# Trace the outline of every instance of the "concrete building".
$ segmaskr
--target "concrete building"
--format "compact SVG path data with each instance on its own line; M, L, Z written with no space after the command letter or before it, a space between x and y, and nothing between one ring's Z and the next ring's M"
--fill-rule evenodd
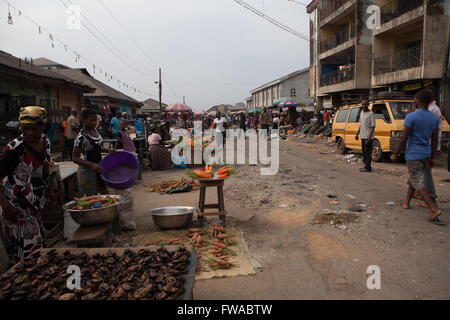
M442 94L450 89L444 80L446 74L449 50L450 24L450 2L443 0L405 0L401 1L375 0L375 4L381 8L381 27L373 30L373 50L374 56L371 83L372 87L375 91L382 90L391 90L412 93L429 85L433 85L441 89ZM441 94L439 106L447 106L446 118L450 117L448 107L450 100L443 101L445 95Z
M310 17L310 79L311 95L319 107L344 104L352 98L360 98L381 91L400 91L413 94L418 90L432 84L441 89L440 106L444 105L444 95L450 95L447 82L445 82L449 51L449 2L444 0L314 0L306 7Z
M348 97L355 97L368 94L370 88L372 35L363 18L367 9L370 4L370 0L366 1L360 0L314 0L307 7L307 11L310 15L310 58L311 72L310 85L311 89L310 93L319 108L340 104Z
M309 89L309 68L305 68L294 72L283 77L272 81L261 86L251 91L251 100L250 109L271 106L274 101L282 97L288 97L293 99L306 106L311 104L313 101L310 96ZM247 106L249 101L247 97Z

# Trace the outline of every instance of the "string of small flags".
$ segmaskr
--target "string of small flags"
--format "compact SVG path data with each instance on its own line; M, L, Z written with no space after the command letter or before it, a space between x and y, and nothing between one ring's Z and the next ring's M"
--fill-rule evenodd
M48 34L48 38L52 47L55 48L55 41L61 44L66 52L70 49L65 43L57 38L56 37L23 13L23 12L7 1L3 0L8 4L8 24L13 25L13 20L11 14L11 9L15 10L19 16L23 16L32 23L38 27L38 33L40 36L44 32ZM96 73L96 70L98 70L100 75L104 75L108 82L112 81L115 78L110 74L109 74L97 65L91 62L86 58L82 56L75 50L71 50L74 55L76 64L82 59L86 61L91 65L93 73ZM132 91L136 93L143 93L154 97L155 95L131 86L117 78L117 83L120 89L122 87L126 90L130 89Z

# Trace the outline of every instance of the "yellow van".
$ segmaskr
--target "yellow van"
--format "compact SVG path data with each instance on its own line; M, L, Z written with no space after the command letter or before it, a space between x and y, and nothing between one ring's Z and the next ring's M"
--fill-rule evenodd
M371 102L369 107L374 113L376 121L375 136L373 144L373 161L381 161L387 155L394 152L402 132L404 119L408 113L413 107L413 100L377 100ZM332 138L337 144L338 153L345 154L351 149L361 151L361 140L356 140L355 137L359 127L359 117L361 110L361 104L356 104L343 107L339 109L333 120L332 131ZM442 129L442 137L441 142L443 151L447 148L445 146L450 139L450 126L447 121L443 118Z

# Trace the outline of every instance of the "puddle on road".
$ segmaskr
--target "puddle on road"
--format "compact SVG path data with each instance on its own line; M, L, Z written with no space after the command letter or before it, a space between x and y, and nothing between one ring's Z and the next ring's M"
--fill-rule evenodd
M281 207L275 208L268 212L265 216L273 223L281 225L287 227L295 227L301 225L305 225L310 223L314 217L314 212L316 212L317 208L320 208L320 202L315 200L311 203L304 203L299 204L299 198L288 197L284 196L285 197L280 197L278 202Z
M349 256L349 250L341 244L337 240L322 233L318 232L306 232L305 235L308 242L308 248L312 258L318 260L326 260L340 258L345 258Z

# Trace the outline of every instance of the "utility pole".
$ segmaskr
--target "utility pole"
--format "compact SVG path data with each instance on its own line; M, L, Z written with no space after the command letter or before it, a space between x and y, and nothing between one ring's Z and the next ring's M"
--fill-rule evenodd
M162 111L162 90L161 73L161 68L159 68L159 109L161 113Z
M183 96L183 104L185 104L185 96Z

